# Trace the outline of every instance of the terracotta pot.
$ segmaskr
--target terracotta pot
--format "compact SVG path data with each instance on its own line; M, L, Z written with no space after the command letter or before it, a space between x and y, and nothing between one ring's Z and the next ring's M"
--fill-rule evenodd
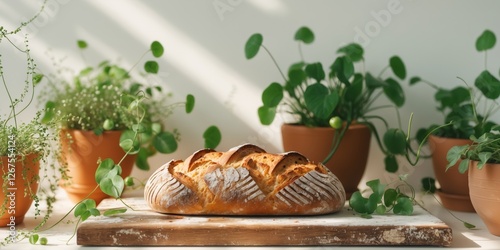
M9 159L6 155L1 157L1 165L3 173L7 174L8 181L7 186L7 194L3 191L4 179L0 179L0 200L0 206L1 208L5 201L6 203L5 210L0 208L1 212L2 216L0 216L0 227L9 227L13 226L15 231L15 226L23 222L25 215L29 209L34 199L29 194L25 195L25 189L27 186L26 182L29 182L29 184L32 194L36 194L38 187L38 180L33 181L39 174L39 160L36 154L32 154L27 156L22 161L19 156L14 164L15 167L9 166ZM22 175L25 170L25 177Z
M500 236L500 217L498 213L500 210L500 164L487 164L481 169L477 169L477 161L471 161L468 174L469 182L470 195L472 203L477 213L485 224L491 234L498 236Z
M110 157L117 164L125 154L124 150L118 145L122 131L106 131L99 136L95 135L93 131L71 130L62 130L60 135L61 145L61 160L63 164L66 163L68 167L68 171L69 181L62 181L61 185L65 190L72 201L76 203L86 198L94 199L98 203L109 196L103 193L99 188L89 196L88 195L96 188L95 173L97 169L99 159L104 160ZM135 163L136 155L129 155L121 162L122 172L121 176L125 177L129 176Z
M352 124L349 128L340 144L338 149L334 156L324 165L328 168L339 178L345 188L347 197L350 197L352 193L358 190L358 186L365 170L369 151L371 136L371 132L367 126L359 124ZM309 127L296 125L284 124L281 128L284 151L296 151L301 153L311 160L317 162L322 162L330 152L335 130L328 127Z
M460 161L453 167L446 171L446 167L448 164L446 157L448 150L454 146L459 146L471 144L471 140L465 139L445 138L431 135L429 138L429 146L432 153L432 159L434 172L435 176L441 187L437 192L444 207L451 210L466 212L473 212L475 211L470 200L467 174L461 174L458 170L458 165Z

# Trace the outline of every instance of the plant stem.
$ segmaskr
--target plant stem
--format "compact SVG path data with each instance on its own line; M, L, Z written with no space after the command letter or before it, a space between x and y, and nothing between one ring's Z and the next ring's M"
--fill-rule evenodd
M79 202L74 205L63 217L51 226L45 229L39 231L37 232L41 232L49 230L55 227L56 226L68 217L71 212L83 201L85 200L96 191L99 187L99 185L97 185L88 195Z
M131 68L127 71L127 75L129 75L130 72L135 68L145 55L151 51L151 49L150 49L146 51L142 54L142 55Z
M305 62L303 54L301 47L301 44L302 43L298 42L298 49L300 57L303 62Z
M273 62L279 71L285 82L287 81L287 80L281 69L277 63L275 59L267 48L263 45L261 45L271 58Z

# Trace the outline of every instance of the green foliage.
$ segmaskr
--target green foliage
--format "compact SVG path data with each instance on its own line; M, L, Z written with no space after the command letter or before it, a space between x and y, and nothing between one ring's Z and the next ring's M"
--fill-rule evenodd
M246 43L245 48L245 55L247 59L250 59L254 57L258 52L263 41L263 38L261 34L255 34L251 36Z
M48 77L50 81L46 90L41 93L41 98L46 101L46 111L42 122L58 122L62 128L94 131L98 135L110 130L123 130L119 143L126 154L137 154L136 163L139 169L146 170L150 169L147 159L157 153L168 154L177 151L179 136L177 130L168 131L162 124L176 107L185 106L186 113L191 113L195 106L195 97L188 93L185 102L173 103L167 103L170 93L164 93L161 86L142 83L131 76L131 70L127 70L118 65L103 61L95 67L86 67L75 76L72 81L66 81L63 75L52 75ZM155 41L150 44L150 51L154 58L159 58L165 53L161 42ZM154 60L145 61L144 72L153 76L159 72L159 64ZM88 46L84 40L78 40L78 47L82 49ZM104 182L111 183L117 179L109 178ZM105 192L117 194L112 188ZM218 145L212 143L213 148Z
M220 143L222 136L220 130L215 126L211 126L207 128L203 134L205 141L204 147L207 148L213 149Z
M434 97L435 101L440 105L436 109L443 114L444 119L444 123L453 122L450 126L443 127L433 133L434 134L441 137L453 138L468 139L472 136L479 137L483 134L490 131L491 127L496 124L490 118L498 109L497 100L500 96L500 82L497 77L488 70L485 63L484 69L476 78L472 87L467 82L460 78L459 79L464 82L466 86L460 86L449 89L445 89L435 84L420 78L412 78L409 84L424 83L436 90ZM476 39L476 51L485 53L485 59L487 59L486 53L494 47L496 40L494 33L490 30L486 30ZM434 124L426 128L421 129L418 131L430 131L439 125ZM419 132L420 136L417 136L417 140L421 141L424 132ZM478 110L484 111L480 114Z
M471 145L455 146L450 149L447 154L447 159L449 163L446 168L448 169L452 167L461 159L458 169L460 173L465 173L468 169L470 165L470 161L477 161L477 168L482 169L485 164L489 163L500 164L500 126L495 126L488 132L484 133L479 137L471 136L472 143Z
M255 57L262 48L267 52L277 67L283 78L283 83L274 82L267 86L262 93L262 104L256 112L262 125L270 125L274 120L278 112L289 114L296 119L290 123L312 127L328 127L332 117L337 117L345 123L332 145L332 150L323 162L328 162L335 152L346 131L353 122L366 124L373 132L381 149L386 155L387 170L396 171L399 166L393 155L398 154L406 155L413 153L404 133L401 137L385 140L385 145L381 143L378 132L373 122L380 119L388 130L388 124L383 117L371 114L377 109L392 107L397 108L403 106L405 102L405 96L399 81L406 78L407 72L403 60L397 56L390 57L387 67L376 77L371 73L362 71L358 72L358 68L364 68L364 50L359 44L353 43L343 46L337 50L337 54L327 72L321 62L307 62L303 60L293 64L289 68L287 74L284 74L269 51L263 44L263 35L256 33L249 37L245 45L245 53L247 60ZM299 43L299 52L302 59L303 57L300 45L314 43L314 33L307 27L300 27L293 38ZM389 104L382 104L377 100L384 96ZM384 70L391 68L394 77L386 76L391 72Z
M25 33L24 28L31 24L43 11L47 1L44 1L38 11L29 20L23 20L18 27L10 30L0 26L0 67L0 98L9 102L9 106L0 110L0 156L6 157L8 161L0 160L0 166L3 170L1 175L0 186L3 197L3 202L0 206L0 215L5 215L8 211L8 168L7 164L16 163L16 177L22 177L25 186L20 191L33 200L33 213L26 216L34 216L37 220L35 225L16 230L16 234L5 238L0 243L0 247L10 243L14 243L27 238L31 243L46 242L46 238L33 234L38 230L48 221L52 214L56 199L55 192L61 178L67 178L65 168L59 168L47 159L54 154L51 145L55 139L55 135L51 129L56 125L53 123L41 124L41 111L37 111L33 117L27 117L24 113L32 104L34 100L35 87L46 79L37 69L36 59L31 54L30 41ZM4 65L11 63L12 57L19 58L24 58L26 67L14 70L4 71ZM39 163L40 171L32 178L27 174L32 172L30 160ZM12 79L11 75L17 75L20 80L24 77L24 81L7 82ZM32 189L30 184L44 182L37 190ZM11 92L12 85L22 89L20 93ZM13 53L2 54L12 49ZM46 205L42 206L43 201Z
M360 191L353 193L349 201L350 207L356 212L361 214L365 218L371 218L372 214L385 214L391 211L395 214L404 215L413 215L414 192L413 188L405 182L392 189L386 185L381 183L379 179L375 179L367 182L367 186L371 189L371 193L366 197L362 195ZM403 188L408 188L411 192L410 197L403 192Z
M469 132L468 137L472 142L472 145L455 146L450 149L447 154L448 163L447 170L460 161L458 167L459 173L465 173L469 168L471 161L477 161L477 168L481 169L486 163L500 163L500 126L491 120L492 115L500 109L497 99L500 97L500 82L487 68L487 62L485 59L485 69L476 77L474 86L478 89L476 90L469 88L469 92L470 100L467 107L462 109L454 116L458 118L460 114L465 119L460 124L467 127ZM485 30L476 40L476 50L480 52L484 51L486 60L486 53L493 48L496 42L496 38L493 32L489 30ZM485 110L481 115L477 110Z

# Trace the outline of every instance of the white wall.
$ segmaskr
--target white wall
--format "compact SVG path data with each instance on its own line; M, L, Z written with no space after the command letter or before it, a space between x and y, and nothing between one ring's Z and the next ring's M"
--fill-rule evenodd
M386 65L389 57L396 54L403 58L410 76L419 75L441 86L451 87L460 84L456 77L462 77L472 84L476 75L483 69L483 56L475 51L474 44L476 38L486 27L499 34L500 1L444 0L407 1L403 0L366 1L288 0L204 0L137 1L127 0L86 1L64 0L48 0L47 10L28 29L33 53L40 69L46 72L52 70L48 52L59 58L65 58L66 65L79 69L84 65L76 47L76 39L86 39L91 46L86 56L88 61L96 63L103 59L119 59L132 66L152 40L160 40L167 50L161 63L160 75L165 85L180 100L188 93L196 95L197 103L194 114L186 115L180 110L168 120L169 127L181 129L182 139L179 150L175 154L156 156L152 164L156 167L172 158L182 159L203 146L201 135L206 127L213 124L219 126L223 134L223 140L218 149L224 150L244 142L256 143L271 152L282 151L278 120L270 127L260 125L256 113L260 100L260 93L271 81L280 81L280 76L269 58L263 52L250 62L245 59L243 49L246 39L255 32L262 33L266 44L283 68L299 60L297 45L292 39L295 31L301 26L307 25L317 34L315 43L304 48L305 57L310 61L320 61L329 67L339 46L354 41L364 44L367 69L376 72ZM442 120L435 110L431 89L423 86L406 87L407 101L401 113L405 122L411 111L415 113L414 128L425 126ZM0 0L0 25L10 29L33 14L41 1L27 0ZM4 69L15 92L19 92L23 74L22 57L2 45ZM372 146L368 178L381 175L383 167L378 149ZM414 176L416 182L423 176L432 174L429 161L425 161L417 167L424 172ZM495 54L489 57L490 71L497 72L500 64L498 47ZM1 114L7 110L5 90L0 91ZM146 177L151 173L137 173Z

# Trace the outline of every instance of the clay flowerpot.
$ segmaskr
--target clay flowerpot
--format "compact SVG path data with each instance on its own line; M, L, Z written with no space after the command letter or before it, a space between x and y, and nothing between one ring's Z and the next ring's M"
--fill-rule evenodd
M324 165L340 179L345 189L347 197L350 197L352 193L358 190L358 186L365 170L369 151L371 136L371 132L367 126L359 124L351 124L349 128L341 142L337 151L331 159ZM295 151L299 152L311 160L317 162L322 162L330 152L335 130L329 127L309 127L296 125L284 124L281 128L284 151Z
M95 135L93 131L71 130L62 130L60 135L61 145L61 162L67 164L70 180L62 181L61 186L67 192L69 199L76 203L86 198L94 199L98 203L109 196L103 193L99 188L89 196L88 195L96 188L95 173L98 166L98 161L111 158L116 164L122 159L126 152L118 145L122 131L106 131L99 136ZM137 155L129 155L121 162L122 172L121 177L126 177L130 175Z
M459 146L471 144L471 140L466 139L445 138L432 135L429 138L429 146L432 153L432 159L435 176L441 187L437 192L444 207L451 210L466 212L475 212L474 208L471 203L469 193L468 178L467 174L461 174L458 170L458 165L460 161L454 166L447 170L446 169L448 162L446 158L447 152L454 146Z
M487 227L490 233L497 236L500 236L500 218L499 214L500 208L500 164L485 164L482 169L477 169L477 161L471 161L469 168L468 174L470 195L472 203L477 213Z
M11 227L15 232L16 225L17 225L23 222L25 215L29 209L33 201L33 197L29 194L36 194L38 187L38 181L36 177L39 175L39 160L37 155L32 154L21 159L21 157L17 157L15 162L9 164L9 158L6 156L1 156L1 162L2 172L5 176L7 183L4 183L4 178L0 179L0 205L0 227ZM24 191L28 191L26 196ZM28 185L31 192L27 189ZM4 203L6 207L2 207ZM5 186L6 190L4 190L4 184Z

